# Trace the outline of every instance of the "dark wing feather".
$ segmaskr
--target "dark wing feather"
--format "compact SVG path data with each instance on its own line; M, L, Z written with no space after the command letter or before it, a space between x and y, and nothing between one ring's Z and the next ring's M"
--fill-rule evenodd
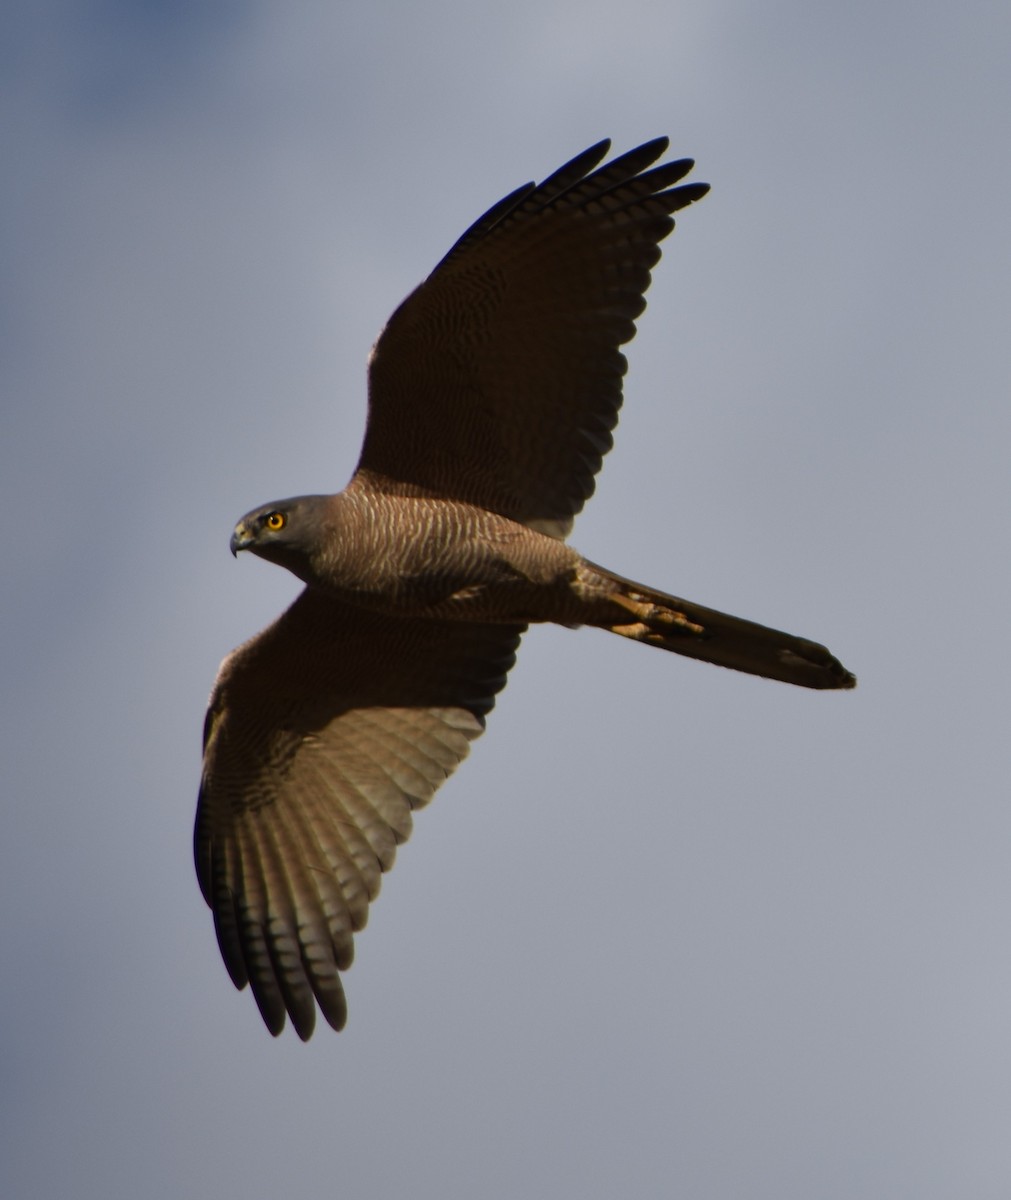
M667 149L667 139L656 139L594 170L610 144L604 141L566 164L540 185L517 189L472 225L429 277L395 312L374 349L370 367L370 415L358 470L388 490L417 489L483 506L555 536L564 536L590 494L617 420L626 362L618 347L632 338L661 241L673 229L672 213L706 194L707 184L674 185L691 170L691 159L647 169Z
M411 810L425 804L467 753L510 669L523 627L391 618L352 608L307 589L275 623L224 660L206 717L204 767L195 828L195 858L200 887L213 912L219 944L232 981L241 989L248 981L267 1027L278 1035L288 1014L303 1040L313 1032L316 1003L334 1029L343 1027L347 1007L338 973L353 961L352 934L363 927L382 872L392 867L396 847L411 832Z

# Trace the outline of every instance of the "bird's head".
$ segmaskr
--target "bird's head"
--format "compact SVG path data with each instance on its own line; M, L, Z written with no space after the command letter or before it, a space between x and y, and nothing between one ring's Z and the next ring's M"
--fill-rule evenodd
M306 582L310 582L314 574L312 559L320 543L319 533L329 496L304 496L264 504L244 515L235 526L229 543L233 556L246 549L259 557L284 567Z

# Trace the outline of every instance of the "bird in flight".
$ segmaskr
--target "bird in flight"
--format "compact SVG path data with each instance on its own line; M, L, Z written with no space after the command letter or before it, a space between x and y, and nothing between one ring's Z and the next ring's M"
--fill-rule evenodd
M275 501L248 512L235 526L230 546L286 567L306 586L284 615L224 660L214 686L204 727L204 760L194 837L196 869L227 969L236 987L250 986L265 1024L277 1036L289 1017L303 1041L313 1033L317 1006L333 1029L342 1029L348 1013L340 975L352 962L354 938L419 809L465 757L507 679L522 633L531 622L595 626L648 645L775 680L818 689L853 688L856 679L822 645L715 611L623 578L581 556L565 539L589 495L618 418L626 360L618 348L633 337L662 241L675 226L672 214L706 195L708 184L681 182L695 164L688 158L653 166L669 146L660 137L602 165L611 143L602 140L537 184L518 187L479 218L390 319L370 354L367 429L357 469L343 492Z

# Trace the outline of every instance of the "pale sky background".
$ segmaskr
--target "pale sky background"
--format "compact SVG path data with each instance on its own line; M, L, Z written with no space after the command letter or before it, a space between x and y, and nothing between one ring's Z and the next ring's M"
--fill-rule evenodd
M105 3L9 5L0 54L0 284L3 834L0 853L0 1195L13 1200L333 1197L427 1200L684 1197L694 1200L1006 1200L1011 1193L1011 791L1008 767L1011 258L1011 7L1003 0L952 3L522 0L511 3ZM826 642L861 679L856 693L817 694L696 664L593 631L534 630L475 753L419 819L357 945L347 1031L273 1040L224 972L189 851L204 704L220 658L277 614L299 586L276 567L227 554L234 519L269 498L341 487L355 464L365 417L365 354L385 318L485 206L608 134L622 150L662 132L714 187L667 242L635 343L617 443L573 540L592 559L672 592Z

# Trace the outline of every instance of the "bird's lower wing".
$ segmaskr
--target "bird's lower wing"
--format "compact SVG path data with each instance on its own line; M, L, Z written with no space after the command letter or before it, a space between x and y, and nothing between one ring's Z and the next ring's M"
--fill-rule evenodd
M312 1035L317 1002L327 1022L339 1030L346 1020L346 1004L338 972L352 963L352 934L364 926L369 902L378 894L381 873L392 866L396 847L410 832L412 810L425 804L467 753L513 662L523 627L395 618L355 609L309 589L273 624L223 662L206 717L203 774L195 828L195 865L203 895L212 909L221 952L236 987L249 983L268 1029L278 1035L288 1014L302 1039Z

